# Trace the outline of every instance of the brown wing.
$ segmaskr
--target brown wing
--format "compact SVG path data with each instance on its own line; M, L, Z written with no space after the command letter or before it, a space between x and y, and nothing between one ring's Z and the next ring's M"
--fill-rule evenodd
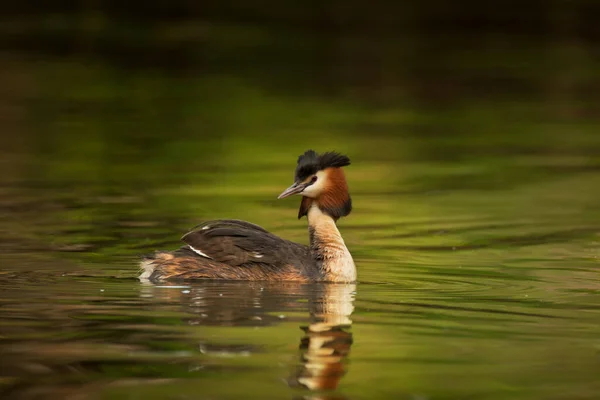
M245 266L257 263L270 265L275 267L292 264L303 264L310 261L309 251L307 246L302 245L279 238L259 226L244 221L234 220L215 220L205 222L197 226L191 231L183 236L182 240L196 253L226 264L234 266Z

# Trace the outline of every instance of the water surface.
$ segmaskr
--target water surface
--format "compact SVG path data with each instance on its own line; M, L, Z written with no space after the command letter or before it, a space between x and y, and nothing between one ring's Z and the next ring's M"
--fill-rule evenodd
M551 40L532 43L518 41L520 47L475 45L464 36L446 38L450 49L442 52L440 38L410 37L401 42L340 39L323 43L325 56L337 48L339 57L305 58L322 42L298 33L293 61L228 64L229 43L211 44L222 50L204 69L182 55L183 69L150 62L161 58L109 57L104 51L118 45L98 27L84 35L74 55L35 52L35 47L2 53L0 183L0 396L4 399L245 399L595 399L600 388L600 277L600 148L595 47L575 41ZM321 285L197 282L174 285L147 285L136 280L138 257L153 250L175 248L182 233L207 218L248 219L285 238L307 243L306 221L295 219L299 200L275 198L291 182L296 157L307 149L342 151L353 161L346 170L355 209L338 224L360 272L357 285ZM276 54L291 42L263 42L260 28L247 37L241 27L238 36L222 36ZM62 43L49 18L39 31ZM358 48L364 64L343 56ZM441 62L428 62L433 48L441 51ZM147 42L136 36L125 47Z

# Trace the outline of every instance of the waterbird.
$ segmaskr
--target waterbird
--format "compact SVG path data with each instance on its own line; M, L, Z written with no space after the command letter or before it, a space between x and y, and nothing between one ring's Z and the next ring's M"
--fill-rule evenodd
M327 282L355 283L357 274L353 259L336 225L339 218L349 215L353 207L343 167L350 165L349 157L333 151L319 154L313 150L306 150L298 159L294 174L294 183L279 195L278 200L294 195L302 196L297 219L308 216L309 246L283 239L252 223L233 219L212 220L201 223L181 238L185 245L174 251L160 251L144 258L141 262L140 280L155 282L175 280L215 279L222 280Z

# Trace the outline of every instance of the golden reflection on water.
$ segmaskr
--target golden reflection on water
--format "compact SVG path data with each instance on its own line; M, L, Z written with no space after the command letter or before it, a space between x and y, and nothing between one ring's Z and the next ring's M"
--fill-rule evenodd
M180 301L194 314L186 320L188 325L238 326L267 325L281 322L283 315L272 315L279 310L294 308L294 303L297 299L307 298L310 323L299 325L304 333L299 342L300 362L287 380L289 387L301 387L312 391L335 390L347 371L347 360L353 341L351 314L354 310L356 284L327 284L305 285L293 283L282 283L240 282L221 284L210 282L204 283L200 282L190 286L174 284L158 285L145 284L140 294L143 297L153 297L157 300ZM245 357L261 350L251 345L223 345L208 341L199 344L199 349L202 354L218 357Z
M301 357L301 364L289 381L291 386L299 384L311 390L333 390L337 388L340 380L346 373L346 360L353 342L353 336L349 329L352 323L350 317L354 309L353 301L356 289L356 284L348 284L340 285L336 284L324 286L321 295L310 310L314 322L301 328L305 333L300 343Z

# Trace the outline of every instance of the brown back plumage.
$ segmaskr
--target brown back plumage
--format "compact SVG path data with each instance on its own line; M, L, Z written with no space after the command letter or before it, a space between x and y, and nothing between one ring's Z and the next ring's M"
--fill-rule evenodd
M181 238L187 245L173 253L158 253L147 260L159 268L154 268L149 280L162 280L180 277L186 279L233 279L256 280L305 280L316 272L315 262L311 257L307 246L279 238L257 225L238 220L215 220L202 223Z
M238 220L214 220L202 223L182 237L182 241L195 249L200 251L213 260L235 266L250 266L254 264L264 264L271 265L276 268L286 264L313 264L306 246L283 239L270 233L258 225Z

